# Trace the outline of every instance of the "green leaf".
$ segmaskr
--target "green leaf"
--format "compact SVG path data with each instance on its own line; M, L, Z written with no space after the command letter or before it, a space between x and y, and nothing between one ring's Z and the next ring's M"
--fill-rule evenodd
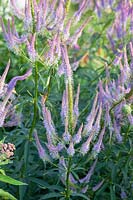
M0 190L0 197L3 197L4 199L13 200L17 200L14 196L7 192L1 189Z
M0 181L14 185L28 185L25 183L23 183L8 176L4 175L0 175Z
M70 196L74 196L74 197L78 196L84 198L82 199L90 200L90 198L89 198L85 195L81 193L74 193Z
M65 189L64 188L58 185L49 185L46 181L36 178L30 178L31 181L40 185L41 188L46 189L53 190L57 190L61 192Z
M47 194L40 198L40 200L48 199L56 197L61 197L63 196L59 193L53 193L55 192Z
M115 187L111 186L110 187L110 196L111 200L116 200L115 189Z

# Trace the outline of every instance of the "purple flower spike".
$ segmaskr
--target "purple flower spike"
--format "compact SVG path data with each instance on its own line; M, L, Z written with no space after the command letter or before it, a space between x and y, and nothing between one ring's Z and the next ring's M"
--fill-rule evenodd
M32 20L31 7L30 0L26 0L25 3L25 15L24 22L26 31L28 28L28 30L31 29L32 24Z
M18 45L24 43L26 41L26 37L19 37L18 33L16 31L14 23L14 19L13 16L11 21L9 20L8 19L8 24L7 31L4 24L4 23L2 19L2 17L0 17L0 21L3 33L4 38L7 43L9 49L10 49L16 53L18 53L19 52ZM12 25L11 27L11 23L12 21Z
M81 16L85 10L86 9L87 1L88 0L83 0L80 4L78 11L75 13L74 18L75 23L78 23L76 22L80 21Z
M123 139L120 133L120 130L121 128L118 122L116 122L115 118L114 121L114 129L116 136L117 141L120 143L121 143Z
M86 20L85 20L83 24L78 28L74 34L69 40L69 44L73 46L76 45L77 45L78 39L80 38L85 27L87 25L91 18L90 18Z
M77 179L76 181L74 177L71 172L69 176L69 181L73 184L77 184Z
M7 100L5 104L5 100L4 103L3 101L0 109L0 127L3 127L4 125L7 114L11 106L11 103L10 103L6 106L7 102ZM9 99L9 98L8 97L8 99Z
M1 100L0 115L0 127L5 126L16 126L19 122L19 117L14 113L13 104L12 106L12 101L15 97L15 95L13 95L13 90L18 80L22 80L26 79L30 74L31 76L31 70L30 70L25 74L22 76L17 76L13 78L12 79L8 84L5 84L5 79L7 75L10 65L10 59L3 74L0 79L0 96ZM5 122L6 118L10 119L7 122L6 120Z
M4 90L5 81L7 74L9 70L10 64L10 60L9 60L4 72L0 78L0 96L3 94Z
M95 133L98 133L100 129L100 124L102 113L102 103L101 105L100 103L99 108L96 120L93 128L94 128Z
M51 142L50 140L47 145L46 143L46 145L47 147L50 153L50 154L53 159L58 159L59 157L59 151L58 146L54 146Z
M95 165L96 167L97 160L98 159L96 159L90 169L85 177L79 180L81 184L82 183L89 183L91 177L94 171Z
M69 60L68 55L67 49L66 45L62 45L61 48L62 53L63 63L65 63L65 67L64 65L66 78L67 79L71 81L72 75L72 71Z
M85 155L89 150L91 141L92 141L95 134L95 133L96 132L92 131L89 136L86 142L83 143L80 150L83 155Z
M98 99L98 93L97 93L93 103L92 109L90 113L87 117L86 122L87 122L84 128L83 135L85 136L89 135L89 134L92 130L93 124L97 113L98 107L96 107Z
M13 90L17 82L17 81L22 80L20 81L24 80L29 77L32 73L32 69L29 69L25 74L21 76L17 76L13 78L12 79L9 83L8 86L7 94L8 93Z
M97 185L92 188L93 191L95 192L96 191L103 185L104 181L103 179L102 181L100 181Z
M24 13L20 10L18 8L15 2L15 0L10 0L11 5L13 9L14 15L16 15L19 19L23 19L24 17Z
M32 62L36 62L35 61L37 57L37 54L35 48L35 47L36 33L35 35L34 33L31 37L30 41L27 40L27 48L28 54Z
M45 151L40 142L38 136L36 129L34 132L34 135L36 143L37 148L39 155L40 158L44 161L48 161L49 160L48 156Z
M94 145L93 150L94 152L99 153L101 150L102 143L103 137L105 133L105 127L104 127L101 132L98 140L96 144Z
M44 122L44 126L47 132L49 138L50 137L54 139L54 137L56 134L56 133L53 121L52 120L50 111L46 108L45 104L42 103L42 110Z
M81 134L82 134L83 125L82 123L76 135L73 136L73 140L74 144L76 144L80 143L80 142L82 138Z
M72 141L71 140L68 150L67 148L67 153L71 156L73 156L75 153L74 145Z

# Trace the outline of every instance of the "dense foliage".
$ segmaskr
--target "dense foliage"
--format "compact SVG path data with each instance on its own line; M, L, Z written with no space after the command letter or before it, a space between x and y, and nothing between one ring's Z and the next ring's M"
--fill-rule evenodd
M27 0L25 5L20 5L20 0L17 1L13 0L8 1L2 0L0 3L0 21L1 25L0 32L0 105L0 199L23 200L30 200L34 199L41 200L45 199L74 200L86 199L95 200L118 200L122 199L129 200L133 200L133 101L133 41L132 37L133 31L133 4L132 0L100 0L96 1L90 0Z

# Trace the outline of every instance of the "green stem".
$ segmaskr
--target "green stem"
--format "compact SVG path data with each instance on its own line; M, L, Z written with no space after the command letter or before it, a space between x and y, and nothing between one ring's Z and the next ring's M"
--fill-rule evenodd
M70 194L71 196L70 191L69 178L71 167L71 165L72 157L69 157L68 160L68 166L67 170L66 183L66 200L69 200L70 198Z
M34 115L31 127L29 134L29 141L33 140L32 139L32 136L34 129L36 125L37 113L38 109L37 105L38 99L38 66L35 62L34 80L35 82L34 99Z
M68 107L69 113L69 119L68 117L69 121L69 131L71 134L72 136L73 132L73 127L74 123L73 114L73 90L71 81L69 82L68 83L68 105L69 109Z
M68 120L69 124L69 131L72 136L73 132L73 126L74 122L73 115L73 89L71 80L69 80L68 83L68 109L69 113L68 117L69 121ZM66 183L66 192L65 190L66 197L65 195L66 200L69 200L70 198L71 193L70 190L69 178L70 174L71 168L72 157L68 157L68 164L67 168Z

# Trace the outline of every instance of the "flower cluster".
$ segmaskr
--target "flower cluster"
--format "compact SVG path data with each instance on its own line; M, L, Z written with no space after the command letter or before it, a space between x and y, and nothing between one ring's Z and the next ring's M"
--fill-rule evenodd
M102 142L105 131L105 126L101 130L100 124L102 116L102 103L99 98L99 94L97 93L95 98L93 104L91 111L88 116L85 123L78 124L79 112L79 107L78 109L80 90L80 85L78 86L77 93L75 99L71 99L72 90L71 86L72 82L71 77L72 79L71 67L69 61L67 49L64 45L62 48L64 64L64 71L66 78L65 87L66 85L65 91L64 89L62 100L61 119L64 125L64 131L60 137L56 130L50 111L47 107L45 102L45 98L42 98L42 105L43 121L46 132L47 143L44 150L41 145L38 138L37 133L35 133L36 144L38 149L39 154L41 159L48 161L48 155L50 155L51 159L59 159L59 171L61 174L61 179L63 183L66 181L66 176L68 163L66 160L67 157L73 157L79 154L84 156L88 153L92 143L94 144L94 148L92 148L92 154L95 155L94 158L96 158L96 155L101 151L103 145ZM71 172L69 176L69 181L73 184L79 183L79 184L83 185L88 183L95 167L96 163L96 159L90 170L84 178L75 180ZM81 192L85 193L88 189L83 187Z
M125 116L127 116L129 121L132 126L133 124L133 118L131 106L132 100L132 82L133 72L132 63L133 49L131 41L130 44L131 60L130 64L129 64L127 56L127 51L125 47L124 52L122 52L122 56L118 59L117 57L117 63L120 67L120 73L117 80L111 80L110 75L108 70L108 79L106 83L104 88L102 83L100 80L99 85L99 92L103 107L106 111L106 125L109 127L111 135L112 135L113 130L116 134L116 138L120 143L122 141L122 137L120 133L121 131L121 126L123 122Z
M10 160L14 155L14 153L15 149L16 149L14 144L10 143L3 143L3 141L0 141L0 165L8 164L10 161Z
M1 156L0 154L1 159L3 157L5 157L5 159L8 159L14 155L15 145L11 143L6 143L8 144L4 143L0 143L0 152Z
M27 77L31 75L31 69L27 71L24 75L20 76L15 76L17 77L12 78L8 84L5 83L5 81L10 65L10 61L9 61L2 76L0 78L0 127L7 126L9 127L18 125L19 121L20 120L18 115L15 113L15 109L13 105L13 102L15 99L16 98L14 93L14 89L16 85L17 81L21 80L25 80Z
M114 48L116 45L116 40L120 40L125 37L128 33L129 32L131 32L132 34L133 24L132 18L133 12L133 3L129 0L125 0L123 1L119 1L115 8L114 7L115 14L115 18L113 24L109 27L108 32L107 34L113 51L115 52L117 50ZM119 47L120 49L122 48L120 47Z
M20 19L22 19L24 23L24 27L26 32L27 33L20 37L17 32L14 25L14 18L12 18L12 27L10 22L8 19L8 29L7 31L1 18L1 22L4 36L9 48L15 52L19 53L19 44L26 43L28 55L32 62L40 58L38 53L35 49L35 34L40 34L46 37L47 41L48 51L44 53L44 57L42 58L46 64L51 65L56 64L61 57L61 45L65 43L65 44L73 46L77 45L77 42L82 33L83 30L90 20L90 18L86 19L72 34L71 31L76 24L76 27L79 20L80 20L83 13L85 13L88 4L88 0L83 0L81 4L79 5L79 9L71 16L68 15L70 1L61 0L56 2L56 0L52 1L44 0L45 1L39 0L38 2L35 0L29 1L31 0L26 0L25 8L21 10L17 6L14 0L11 0L11 5L15 15Z

